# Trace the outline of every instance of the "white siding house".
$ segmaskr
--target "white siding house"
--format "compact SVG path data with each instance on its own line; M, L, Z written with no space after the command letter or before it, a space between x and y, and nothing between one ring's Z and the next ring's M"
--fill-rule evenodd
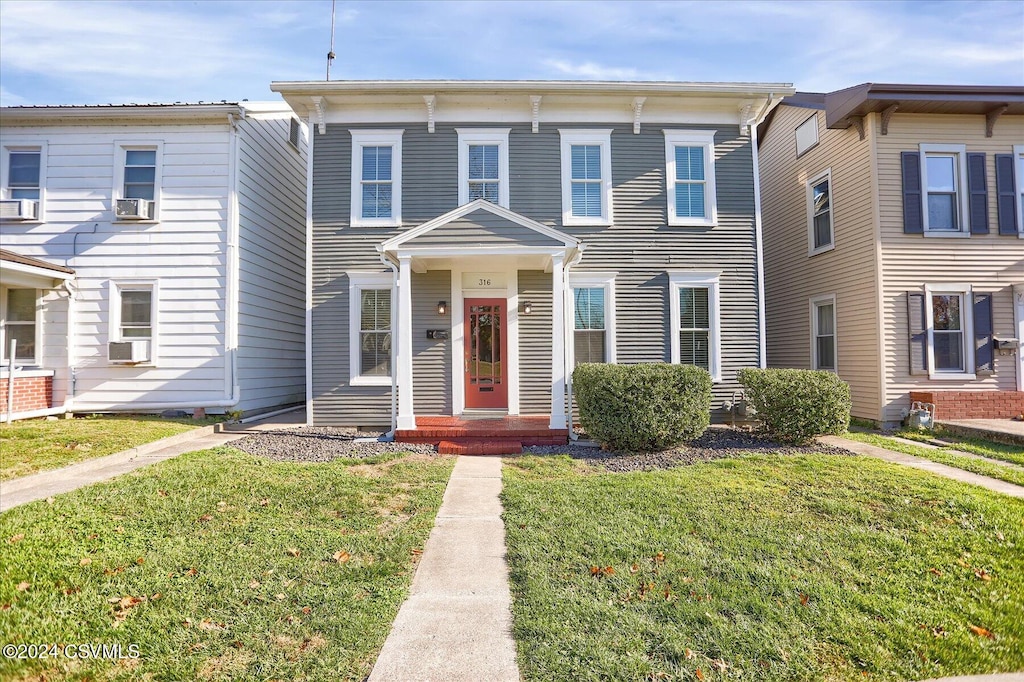
M11 338L27 339L26 302L35 302L35 344L21 343L14 362L25 372L53 376L48 404L13 413L187 410L262 412L304 400L304 262L306 131L283 102L228 104L60 107L17 107L0 109L0 215L0 242L11 257L0 260L0 332L6 377ZM74 270L71 278L53 279L45 269L32 281L18 256Z

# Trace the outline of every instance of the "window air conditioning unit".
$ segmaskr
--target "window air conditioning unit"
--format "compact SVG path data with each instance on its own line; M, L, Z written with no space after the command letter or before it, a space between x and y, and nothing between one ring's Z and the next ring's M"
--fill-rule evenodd
M150 340L131 340L133 341L113 342L108 343L108 358L111 363L124 364L135 364L150 361Z
M0 219L5 220L33 220L37 219L38 203L36 200L28 199L9 199L7 200L0 200Z
M115 214L117 219L122 220L151 220L153 217L153 202L145 199L116 199Z

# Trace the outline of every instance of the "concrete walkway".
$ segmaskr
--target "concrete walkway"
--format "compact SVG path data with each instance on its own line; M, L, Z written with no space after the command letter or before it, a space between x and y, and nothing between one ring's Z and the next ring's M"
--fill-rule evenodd
M875 457L890 462L901 464L926 471L937 475L975 485L997 492L1019 498L1024 498L1024 487L996 479L980 475L911 455L892 451L872 445L835 436L824 436L819 438L820 442L849 450L858 454Z
M368 682L480 682L518 682L520 678L511 631L511 601L505 552L505 537L499 494L502 486L500 457L458 457L432 531L426 544L412 584L410 597L401 607Z
M304 411L298 410L243 425L212 425L166 438L106 456L88 460L58 469L45 471L0 483L0 513L14 507L97 483L151 464L175 457L186 452L216 447L244 437L254 431L296 427L305 424Z

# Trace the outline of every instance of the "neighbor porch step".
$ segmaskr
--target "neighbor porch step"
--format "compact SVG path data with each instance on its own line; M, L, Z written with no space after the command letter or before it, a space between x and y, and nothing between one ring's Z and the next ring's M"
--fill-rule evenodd
M469 455L493 455L518 454L522 452L523 447L521 442L513 440L472 438L464 438L457 440L441 440L437 446L439 454Z

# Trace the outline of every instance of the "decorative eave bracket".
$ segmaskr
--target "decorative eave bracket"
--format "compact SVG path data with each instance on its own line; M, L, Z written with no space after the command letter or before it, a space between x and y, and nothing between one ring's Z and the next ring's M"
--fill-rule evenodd
M994 126L997 120L1008 108L1008 104L1004 104L986 113L986 137L992 137L994 132Z
M313 106L310 112L311 117L316 125L319 133L326 134L326 105L323 97L314 95L311 99Z
M866 137L865 133L864 120L864 116L849 116L846 120L851 126L857 130L860 140L863 141Z
M738 107L738 123L742 135L749 135L750 127L753 123L753 117L751 113L753 109L754 102L747 101L742 104Z
M427 110L427 125L428 133L435 133L435 117L434 119L436 104L436 95L432 94L422 96Z
M646 100L646 97L635 97L632 102L632 107L634 116L633 119L633 133L636 135L640 134L641 130L641 125L640 120L644 104Z
M542 96L536 95L531 95L529 99L531 104L531 111L532 133L538 133L539 129L539 113Z
M889 123L893 115L899 108L900 105L897 101L889 106L881 112L881 135L886 136L888 133L888 129Z

